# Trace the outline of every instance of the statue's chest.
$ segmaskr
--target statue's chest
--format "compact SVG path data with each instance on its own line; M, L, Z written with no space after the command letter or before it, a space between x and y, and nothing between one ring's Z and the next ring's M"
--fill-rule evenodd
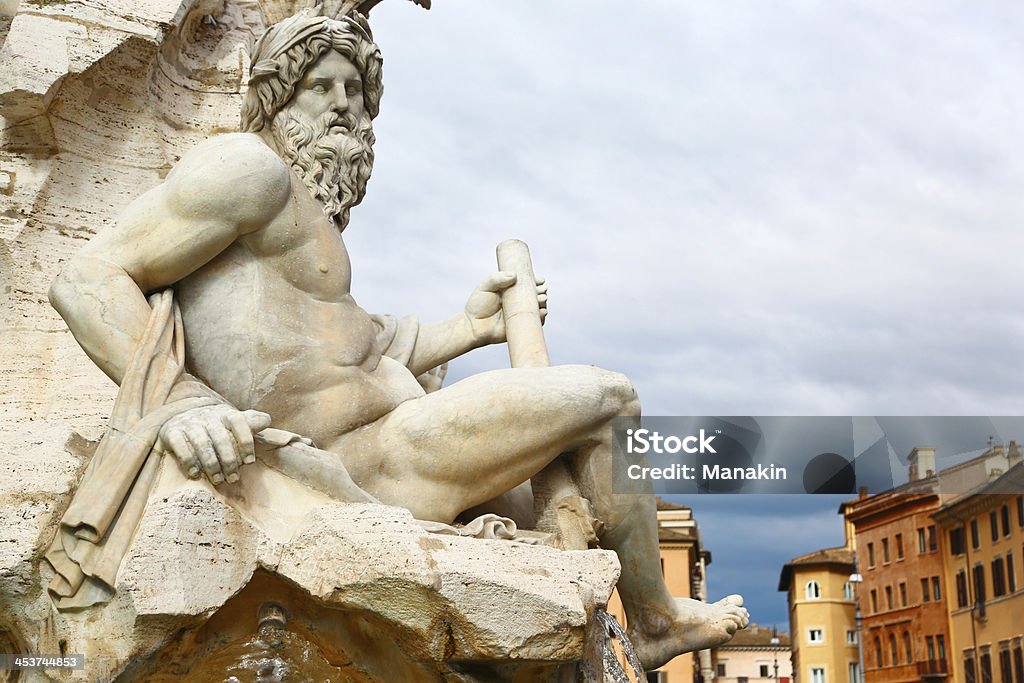
M323 213L318 203L306 194L302 187L299 192L295 192L288 206L266 227L243 238L249 248L261 263L262 268L271 270L278 277L298 288L324 300L332 301L349 293L351 281L351 267L347 251L339 231Z

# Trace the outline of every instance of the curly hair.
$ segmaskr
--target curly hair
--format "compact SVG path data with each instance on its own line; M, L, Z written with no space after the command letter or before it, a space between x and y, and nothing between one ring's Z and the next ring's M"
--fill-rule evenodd
M282 38L273 31L295 30L294 25L302 17L293 17L272 27L257 45L253 55L249 87L244 97L241 112L241 129L246 132L258 132L267 127L274 117L291 99L298 84L306 73L324 54L333 49L352 62L362 77L365 112L373 119L378 114L382 89L382 59L379 48L372 40L368 25L362 17L340 21L319 17L304 20L305 31L300 31L295 41L278 54L274 54L274 41ZM291 21L293 26L284 26Z

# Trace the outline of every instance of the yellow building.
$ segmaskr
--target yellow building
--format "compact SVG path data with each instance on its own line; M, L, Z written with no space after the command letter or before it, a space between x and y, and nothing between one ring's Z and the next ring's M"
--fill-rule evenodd
M792 667L795 683L860 683L854 587L849 580L854 570L852 538L847 524L847 544L843 547L824 549L794 558L782 568L778 589L787 593L789 609Z
M657 511L662 569L668 588L673 596L706 600L705 583L705 568L711 561L711 553L701 548L699 531L691 509L687 506L670 503L659 499ZM710 651L703 651L696 653L688 653L675 658L656 671L648 673L647 680L658 683L694 683L698 673L702 672L705 681L710 681L713 676ZM621 624L625 625L625 617L618 594L614 593L607 609Z
M1005 473L992 471L993 480L944 504L933 516L946 534L945 580L950 592L948 601L953 679L963 683L1005 683L1024 682L1024 494L1024 464L1015 443L1011 442L1007 461L1012 465Z

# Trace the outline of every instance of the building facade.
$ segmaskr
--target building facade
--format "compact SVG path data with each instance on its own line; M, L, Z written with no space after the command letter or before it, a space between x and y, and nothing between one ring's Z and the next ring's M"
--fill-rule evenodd
M716 683L790 683L792 679L792 666L789 635L785 633L778 633L771 628L752 625L740 631L727 643L712 651Z
M939 509L939 496L927 491L912 493L891 491L844 505L846 518L855 524L858 553L858 569L864 580L859 585L860 608L862 613L865 679L869 683L892 683L919 681L930 675L942 676L948 672L947 651L949 636L946 614L947 587L943 562L941 536L931 514Z
M959 645L953 643L951 612L971 608L957 605L973 598L963 595L969 578L958 577L950 565L955 560L961 565L966 552L960 534L980 533L978 506L989 505L978 498L952 509L950 505L1008 470L1014 457L1021 459L1014 444L1006 454L1000 446L990 446L981 455L941 471L936 471L935 447L916 447L909 455L909 482L884 492L844 503L839 510L854 529L857 571L862 580L857 588L861 615L865 683L901 683L915 681L967 681L962 674L956 675L951 663ZM979 672L977 683L1003 683L1000 679L984 678ZM1002 530L1001 512L996 512L1000 534ZM1000 546L1003 559L1009 539ZM985 579L972 565L969 571ZM1005 588L1005 558L1002 563ZM980 562L997 562L987 557ZM1005 683L1024 683L1009 679ZM955 549L951 542L961 543Z
M965 683L1024 683L1024 494L1024 468L1016 444L1011 442L1008 458L1011 468L991 481L943 505L934 515L946 539L945 565L946 583L953 587L949 601L950 645L951 664L955 680Z
M783 567L777 589L787 593L789 610L793 676L796 683L860 683L860 666L858 658L854 587L850 580L854 567L852 537L847 533L847 543L841 547L825 549L794 558Z

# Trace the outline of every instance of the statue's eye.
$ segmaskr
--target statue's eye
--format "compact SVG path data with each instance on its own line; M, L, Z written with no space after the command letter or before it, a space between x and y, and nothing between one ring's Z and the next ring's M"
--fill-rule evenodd
M318 94L323 94L327 92L327 87L323 84L318 83L314 85L310 88L311 91Z
M354 96L359 94L361 90L359 86L355 85L347 85L346 88L346 96Z

